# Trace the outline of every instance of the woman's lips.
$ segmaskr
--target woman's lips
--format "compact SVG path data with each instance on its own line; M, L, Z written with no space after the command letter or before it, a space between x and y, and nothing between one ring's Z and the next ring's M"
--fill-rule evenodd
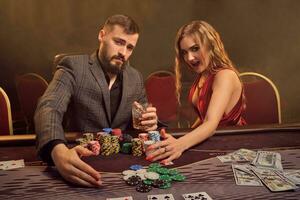
M191 66L195 68L196 67L197 67L202 63L199 61L194 61L190 63Z

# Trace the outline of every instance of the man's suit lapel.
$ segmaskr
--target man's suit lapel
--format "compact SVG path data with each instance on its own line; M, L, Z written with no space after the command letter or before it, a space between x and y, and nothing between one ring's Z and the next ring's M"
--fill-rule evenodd
M111 120L110 101L110 93L109 93L107 81L106 81L104 73L97 59L97 53L95 53L91 55L90 63L91 65L90 69L98 84L101 89L103 96L105 107L107 118L109 122L109 124L111 124Z

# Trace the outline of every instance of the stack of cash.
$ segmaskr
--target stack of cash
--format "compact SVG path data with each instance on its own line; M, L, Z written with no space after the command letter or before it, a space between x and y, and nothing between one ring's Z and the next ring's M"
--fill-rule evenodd
M300 185L300 170L287 170L283 171L281 160L281 156L278 152L260 151L255 152L255 151L244 149L240 149L236 151L223 156L218 156L219 160L224 163L231 163L234 175L235 181L237 185L250 186L263 186L263 184L273 192L285 191L290 190L294 190L298 188L297 185ZM237 162L238 164L232 164ZM244 164L240 164L241 162Z

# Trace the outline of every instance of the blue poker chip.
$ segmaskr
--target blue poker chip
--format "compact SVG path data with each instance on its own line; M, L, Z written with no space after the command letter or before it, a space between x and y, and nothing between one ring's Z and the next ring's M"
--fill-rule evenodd
M144 166L140 165L135 164L137 165L132 165L131 164L130 169L136 171L142 169L143 167Z
M107 133L111 133L113 129L111 128L103 128L102 130Z

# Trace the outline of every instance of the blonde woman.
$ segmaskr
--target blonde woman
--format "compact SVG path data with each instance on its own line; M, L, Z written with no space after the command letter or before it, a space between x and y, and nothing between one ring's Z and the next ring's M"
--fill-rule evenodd
M173 137L169 134L165 134L165 140L149 147L148 150L158 149L146 157L147 160L152 161L162 160L161 162L164 164L180 157L183 152L193 146L200 143L213 135L218 126L241 125L247 124L241 116L245 106L244 101L243 86L241 82L237 71L228 56L224 48L223 44L219 35L211 25L203 21L193 21L188 24L180 28L177 34L175 43L176 55L176 64L175 68L177 83L177 90L178 100L180 97L181 82L180 80L181 76L180 69L183 67L187 67L198 75L190 90L189 96L189 100L193 105L198 114L198 121L192 126L193 130L185 135L177 139Z

